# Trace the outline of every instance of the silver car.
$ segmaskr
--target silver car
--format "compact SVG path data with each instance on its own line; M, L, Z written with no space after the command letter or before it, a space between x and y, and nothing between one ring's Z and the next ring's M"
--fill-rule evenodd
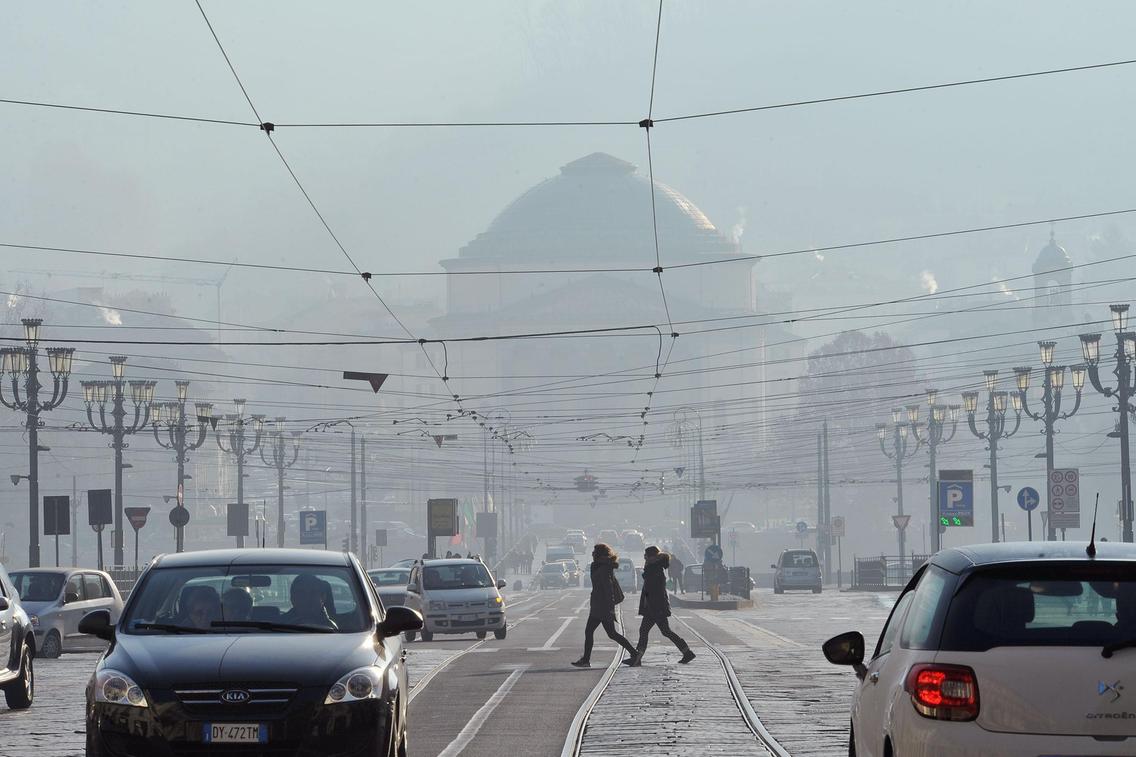
M10 577L20 598L21 604L30 617L36 641L37 657L55 658L65 651L88 651L105 649L106 643L79 632L78 625L83 616L94 610L105 609L110 611L112 623L116 623L123 607L121 595L108 574L95 570L75 568L36 568L11 572Z
M815 552L810 549L787 549L782 552L776 564L771 565L774 571L773 589L775 594L780 594L787 590L810 590L814 593L822 593L822 581L818 558Z

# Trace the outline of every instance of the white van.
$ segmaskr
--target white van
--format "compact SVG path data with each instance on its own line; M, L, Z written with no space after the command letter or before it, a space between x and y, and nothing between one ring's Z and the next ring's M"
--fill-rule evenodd
M631 558L621 557L615 570L614 574L622 590L626 593L634 593L638 591L639 585L639 574Z

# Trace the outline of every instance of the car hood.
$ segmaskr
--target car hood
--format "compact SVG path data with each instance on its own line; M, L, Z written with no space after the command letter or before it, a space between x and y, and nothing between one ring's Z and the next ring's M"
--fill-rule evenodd
M343 634L301 634L280 632L274 633L180 635L145 635L119 634L103 665L127 674L143 687L169 687L184 683L230 682L234 681L291 682L307 685L331 685L345 673L355 668L373 664L378 657L373 635L369 633Z
M40 616L44 614L50 609L59 609L56 607L52 607L56 604L54 600L50 601L25 601L21 600L20 605L29 616L33 615Z

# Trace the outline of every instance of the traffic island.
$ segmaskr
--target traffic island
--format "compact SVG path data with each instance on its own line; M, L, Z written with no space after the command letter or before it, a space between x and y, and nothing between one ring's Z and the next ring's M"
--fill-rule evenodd
M720 595L719 600L711 600L708 595L702 600L697 594L675 595L671 594L670 601L672 607L687 609L722 610L730 610L751 609L754 605L753 600L731 595Z

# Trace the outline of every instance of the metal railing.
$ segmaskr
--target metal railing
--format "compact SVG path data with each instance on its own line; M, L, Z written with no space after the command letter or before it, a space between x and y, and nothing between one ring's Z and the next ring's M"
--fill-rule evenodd
M905 557L881 555L872 557L855 557L853 563L852 581L850 588L854 590L885 590L902 589L918 569L929 559L928 555L912 555Z

